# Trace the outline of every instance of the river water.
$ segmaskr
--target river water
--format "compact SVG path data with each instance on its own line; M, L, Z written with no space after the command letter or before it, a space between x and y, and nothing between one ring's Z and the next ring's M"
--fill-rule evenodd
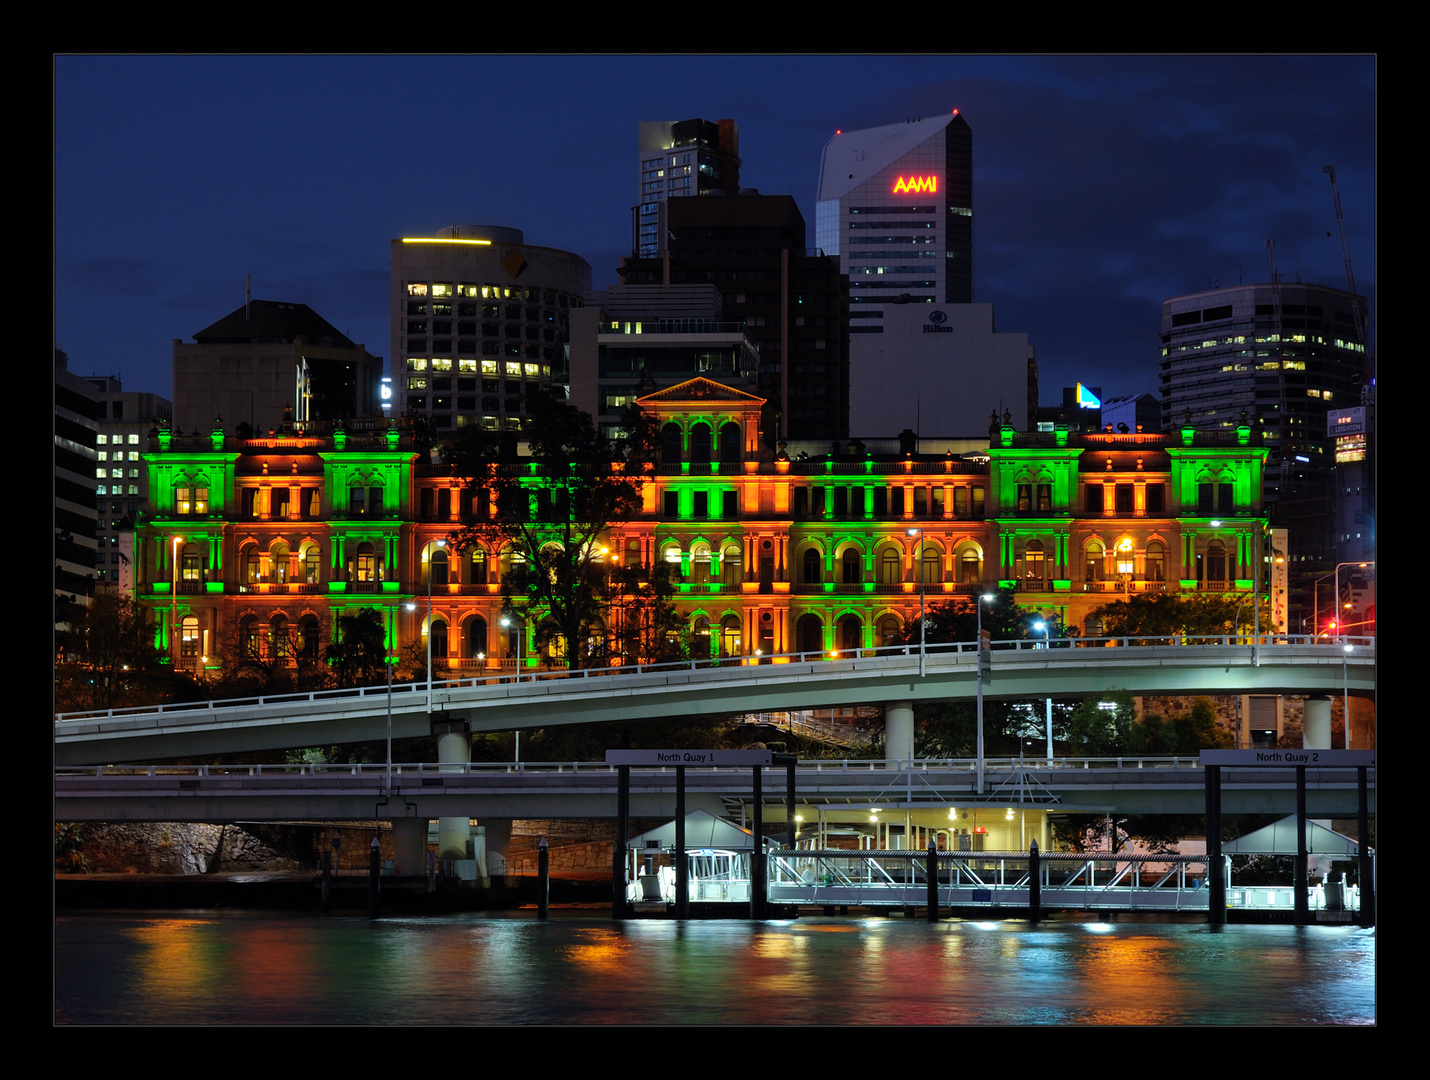
M1228 926L1155 922L923 922L899 918L617 923L593 912L557 912L544 924L527 911L509 915L366 919L195 911L64 915L55 920L55 1018L59 1024L632 1024L783 1025L973 1024L1367 1024L1375 1022L1375 932L1348 927Z

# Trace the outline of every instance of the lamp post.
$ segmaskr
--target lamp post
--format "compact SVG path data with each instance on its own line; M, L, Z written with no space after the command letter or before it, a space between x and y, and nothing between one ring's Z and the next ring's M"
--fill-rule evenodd
M179 578L178 561L179 545L184 542L184 537L176 535L172 539L171 568L172 577L171 594L171 630L173 645L171 646L175 670L177 669L180 658L179 654L180 628L178 622L177 595Z
M430 715L432 708L433 680L432 669L432 602L433 594L431 549L433 545L429 545L427 550L424 554L424 560L427 564L426 569L426 575L428 579L428 594L426 640L427 700L427 710ZM435 546L439 548L446 548L446 539L435 540Z
M1349 642L1343 645L1343 712L1344 734L1344 748L1348 750L1351 748L1350 733L1350 718L1348 684L1348 655L1353 651L1353 647Z
M977 625L976 710L976 745L977 793L981 795L984 789L984 735L983 666L984 662L981 623L981 612L983 603L994 599L994 594L980 594L976 600Z
M924 677L926 670L926 623L925 619L926 577L924 562L924 531L919 528L912 528L908 530L908 536L918 536L917 554L918 574L920 586L920 607L919 612L920 634L919 677Z
M502 616L499 623L505 628L519 626L521 629L517 636L517 680L519 683L521 674L522 640L524 636L524 624L509 616ZM515 730L515 761L519 762L519 730Z

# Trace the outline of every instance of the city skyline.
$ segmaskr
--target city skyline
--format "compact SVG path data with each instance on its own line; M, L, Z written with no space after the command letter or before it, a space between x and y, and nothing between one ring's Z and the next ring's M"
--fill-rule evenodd
M55 59L55 335L77 373L119 374L127 388L170 395L170 347L243 303L244 275L252 273L254 298L304 303L371 351L387 354L390 240L456 223L521 228L530 243L573 251L592 264L596 289L611 284L630 245L630 167L640 121L732 116L740 125L741 183L767 194L791 194L812 223L821 150L833 133L960 109L975 132L975 301L994 303L1000 332L1026 332L1038 353L1045 399L1079 380L1111 395L1156 391L1159 311L1165 297L1270 278L1264 240L1275 239L1282 278L1345 288L1344 266L1324 164L1336 166L1358 285L1375 319L1375 59L1371 57L75 57ZM719 68L707 91L651 95L631 73L652 67Z

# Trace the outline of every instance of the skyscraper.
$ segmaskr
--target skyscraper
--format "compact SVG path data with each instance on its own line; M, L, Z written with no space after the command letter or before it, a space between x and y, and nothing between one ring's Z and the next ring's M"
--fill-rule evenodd
M836 134L824 149L816 208L816 243L825 254L838 256L850 283L851 334L882 332L886 306L901 304L944 304L973 302L971 129L956 109L948 115Z
M485 430L520 430L527 392L565 383L571 308L580 308L591 285L591 268L583 258L570 252L527 244L520 229L484 226L450 226L428 236L391 241L391 355L398 400L395 414L415 413L429 418L438 434L448 435L456 428L477 424Z
M1361 326L1368 323L1366 300L1342 290L1302 283L1262 283L1218 289L1165 299L1162 311L1160 371L1162 429L1231 430L1245 417L1269 452L1265 475L1265 499L1278 523L1288 530L1292 629L1299 631L1301 619L1310 615L1314 600L1313 580L1332 571L1337 558L1336 525L1335 440L1327 434L1327 411L1359 405L1368 367L1366 345L1358 340L1352 303L1362 308Z
M739 192L739 125L732 119L709 121L696 118L680 121L642 121L639 125L639 171L638 204L633 213L633 254L639 257L655 257L664 246L660 241L668 225L665 219L665 204L667 199L705 194L715 191L733 195Z

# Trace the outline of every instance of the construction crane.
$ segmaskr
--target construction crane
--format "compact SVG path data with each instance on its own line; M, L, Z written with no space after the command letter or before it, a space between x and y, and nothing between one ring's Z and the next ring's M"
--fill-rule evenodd
M1329 175L1336 219L1339 230L1348 288L1350 295L1356 333L1356 343L1363 347L1367 344L1360 306L1358 302L1346 227L1333 165L1324 165L1323 172Z

